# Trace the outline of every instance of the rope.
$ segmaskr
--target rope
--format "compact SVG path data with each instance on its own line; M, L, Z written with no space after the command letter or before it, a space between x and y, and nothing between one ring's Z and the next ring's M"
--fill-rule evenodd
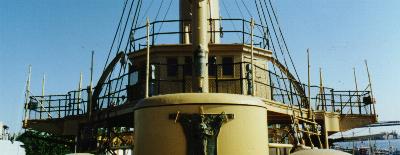
M250 16L252 19L253 17L247 6L244 2L243 0L241 0L241 1L247 12Z
M125 13L125 11L127 4L128 0L126 0L124 4L123 10L119 21L115 35L114 35L112 43L109 51L108 54L105 65L104 64L103 73L108 63L113 47L118 33L120 28L121 22L122 24L122 19Z
M280 24L279 23L276 15L275 10L272 4L271 0L269 0L269 3L276 21L280 34L286 49L288 55L291 62L293 68L297 77L299 82L301 82L301 81L298 75L296 68L294 64L294 62L289 51L288 47L283 34L281 28Z
M163 21L165 21L166 18L168 14L172 4L173 0L170 0L170 2L168 6L167 10L163 18ZM162 23L161 24L159 28L157 33L160 33L161 30L164 23L165 22L160 22ZM157 36L155 36L155 41L157 38Z
M227 11L227 7L224 1L225 0L221 0L221 1L226 12L227 12L228 18L232 19L232 18L228 10ZM235 32L237 30L236 25L232 20L228 20L232 23L234 30ZM239 34L237 33L235 33L239 40L241 40Z

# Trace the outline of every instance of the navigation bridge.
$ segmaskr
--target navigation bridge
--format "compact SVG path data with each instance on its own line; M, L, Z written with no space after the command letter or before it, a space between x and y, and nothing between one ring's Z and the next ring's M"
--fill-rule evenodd
M99 80L95 86L76 90L60 95L32 96L27 89L27 99L25 105L27 115L24 121L24 128L42 131L75 139L80 152L133 148L135 128L134 117L135 106L145 98L165 98L162 102L174 99L188 100L199 92L196 68L198 62L192 51L197 48L192 41L191 18L186 18L189 14L183 14L179 20L167 20L150 22L146 25L133 27L129 34L126 48L118 51L113 59L107 65ZM309 86L300 82L297 77L297 73L293 74L285 59L282 64L278 59L278 41L271 38L272 33L266 25L258 24L246 19L226 19L218 17L211 17L208 21L207 36L208 52L205 56L207 76L200 84L208 83L208 87L201 87L205 93L215 97L227 97L231 94L238 96L249 96L262 101L267 111L266 119L268 124L268 137L270 152L275 148L293 147L285 144L302 144L313 147L328 148L328 135L338 132L347 130L376 122L373 94L368 90L343 91L321 86ZM147 117L157 117L156 113Z

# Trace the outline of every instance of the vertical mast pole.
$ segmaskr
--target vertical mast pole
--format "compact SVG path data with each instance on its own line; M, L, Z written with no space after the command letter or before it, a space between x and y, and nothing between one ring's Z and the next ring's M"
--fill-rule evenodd
M325 101L323 94L324 94L323 81L322 68L319 68L319 74L320 82L320 86L319 86L320 88L319 93L320 93L322 108L324 109L326 104ZM317 102L316 103L317 105Z
M375 99L373 93L372 85L371 81L371 78L368 65L367 62L367 60L365 60L365 63L368 75L369 85L370 90L371 94L372 103L373 107L373 114L376 114L375 111L376 113L375 108Z
M78 86L78 99L77 103L79 103L77 105L78 111L77 112L79 116L80 103L81 104L80 102L81 98L81 94L82 86L83 76L81 71L80 74L80 78Z
M250 22L251 26L251 66L252 82L251 80L252 84L252 88L253 86L251 94L253 97L255 94L255 81L254 76L255 78L254 74L255 72L254 69L255 71L255 66L253 60L254 62L254 38L253 40L254 34L254 24L255 26L254 20L255 19L251 18L251 24Z
M29 114L30 112L28 108L29 106L29 102L28 104L29 100L30 94L30 89L31 73L31 67L32 69L31 65L29 65L28 78L26 83L25 98L25 114L23 126L25 129L27 126L27 122L29 118Z
M312 115L311 112L311 101L310 86L310 60L309 49L307 49L307 55L308 71L308 116L310 119Z
M89 95L88 93L89 98L89 102L88 106L89 105L87 109L88 111L88 116L90 120L91 118L92 112L94 108L93 102L94 103L92 96L93 94L93 84L92 86L93 78L93 74L94 58L94 51L92 51L91 56L91 60L90 75L89 90L88 89Z
M47 75L43 74L42 85L42 94L43 98L45 94L45 82L46 76Z
M359 110L359 114L361 114L361 101L358 90L358 85L357 80L355 67L353 67L354 81L355 83L356 93L358 105L359 107L358 106Z
M193 45L192 43L194 54L193 52L194 64L194 92L209 93L208 70L208 66L207 68L208 60L208 55L209 51L208 46L209 41L208 36L208 30L207 26L208 20L207 21L208 7L208 0L195 0L192 2L193 18L192 23L193 39Z
M44 108L44 104L45 96L44 98L45 94L45 81L46 77L44 73L43 75L42 82L42 96L39 102L40 103L41 111L42 111L46 110ZM50 116L49 113L48 115Z
M148 98L149 96L149 77L150 59L149 61L150 57L150 47L149 43L150 45L149 39L150 29L150 25L149 18L147 18L146 23L146 45L147 43L146 48L147 46L146 51L146 71L145 88L145 98Z

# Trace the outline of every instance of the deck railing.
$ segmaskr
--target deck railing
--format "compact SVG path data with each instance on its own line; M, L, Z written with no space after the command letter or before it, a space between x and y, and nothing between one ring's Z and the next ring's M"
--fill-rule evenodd
M212 30L208 31L209 34L214 35L219 35L220 39L220 43L227 44L250 44L251 40L251 22L247 20L243 19L235 18L223 18L221 19L209 19L209 22L214 22L218 21L221 26L218 30ZM150 28L149 40L151 46L163 44L180 44L180 39L183 34L192 33L190 32L181 31L180 26L183 22L191 22L187 20L164 20L162 21L156 21L150 22L149 28ZM145 26L139 26L131 30L130 40L130 44L134 52L142 49L146 48L146 41L147 37L146 32L147 27ZM257 47L265 49L270 49L270 43L268 35L268 27L255 23L254 28L254 32L253 36L254 44Z
M224 93L250 95L251 89L255 89L255 96L268 99L285 104L305 108L306 106L304 100L311 96L310 101L310 105L315 110L335 112L345 115L373 115L372 106L373 102L370 91L337 91L331 88L314 86L310 86L311 91L311 95L306 94L308 86L303 84L301 87L306 92L301 93L294 89L295 82L290 80L283 75L260 66L255 66L255 83L251 84L251 72L248 68L249 63L245 62L227 64L209 64L209 92L214 93ZM29 104L30 115L30 119L38 119L61 118L68 116L82 115L87 112L88 95L87 88L80 91L71 91L64 95L31 96ZM96 102L95 110L100 110L114 107L136 100L144 98L144 78L145 74L143 69L136 69L129 73L123 74L103 84L101 93ZM153 96L166 94L195 92L192 89L192 64L151 64L149 94Z
M79 91L71 91L66 94L62 95L56 95L34 96L30 96L29 99L28 108L30 111L30 119L45 119L62 118L68 116L84 115L87 111L88 95L87 89L83 89Z

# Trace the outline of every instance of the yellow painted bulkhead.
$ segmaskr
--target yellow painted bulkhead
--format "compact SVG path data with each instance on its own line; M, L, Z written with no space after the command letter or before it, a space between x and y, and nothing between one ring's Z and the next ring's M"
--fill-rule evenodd
M246 65L250 63L250 46L240 44L236 45L210 44L209 47L210 51L209 55L209 59L216 58L217 69L215 69L215 75L209 73L209 92L217 92L222 93L241 94L248 95L248 81L244 80L246 77ZM186 59L191 59L192 55L192 50L191 45L160 45L151 47L150 62L154 64L161 64L156 66L156 78L163 81L162 85L155 85L155 90L160 90L161 94L168 94L186 92L192 92L192 75L185 72L184 68L186 63ZM255 68L255 82L254 86L255 92L255 96L268 99L271 99L271 91L269 77L268 66L267 62L271 59L271 52L263 49L255 48L254 60ZM129 54L129 58L133 61L133 67L138 69L144 67L145 61L144 53L145 49L144 50ZM224 64L223 59L225 58L232 58L233 62L232 66L233 70L231 75L225 75L223 71ZM175 67L174 65L168 64L168 59L176 59L176 74L172 76L168 75L168 67ZM216 78L219 81L217 89ZM184 81L183 87L179 81ZM138 79L144 81L143 76ZM213 68L210 61L209 67Z

